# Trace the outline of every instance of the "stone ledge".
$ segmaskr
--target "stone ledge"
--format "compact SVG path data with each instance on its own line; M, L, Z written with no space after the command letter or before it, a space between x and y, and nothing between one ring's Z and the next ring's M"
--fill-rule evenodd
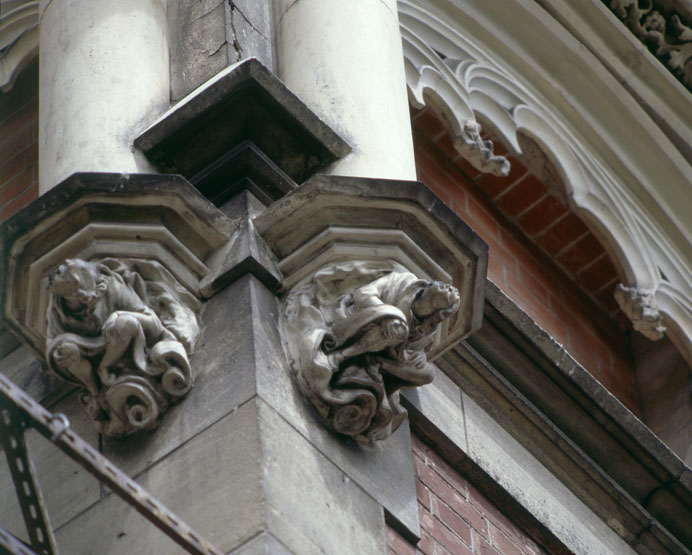
M229 67L184 98L135 139L134 144L155 164L163 171L183 174L203 190L206 186L203 182L208 169L244 141L250 140L290 178L300 183L328 164L348 154L351 150L347 143L325 124L268 69L256 59L251 58Z
M558 344L493 284L487 281L483 328L437 360L440 368L547 467L585 503L636 549L640 546L673 553L689 553L684 545L692 545L692 536L688 525L692 518L692 490L689 485L692 471L640 421L582 367Z

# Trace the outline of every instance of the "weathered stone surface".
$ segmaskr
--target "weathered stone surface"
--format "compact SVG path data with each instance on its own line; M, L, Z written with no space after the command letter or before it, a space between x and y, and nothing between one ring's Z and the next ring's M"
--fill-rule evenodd
M285 359L277 326L278 312L277 299L264 287L252 279L251 293L254 320L253 337L253 352L257 373L257 392L263 399L345 474L378 502L413 536L420 537L409 427L407 421L386 440L373 445L361 444L353 440L336 435L325 428L314 410L301 393Z
M147 129L135 141L135 146L143 151L151 161L164 171L179 173L189 178L203 172L244 141L250 140L293 180L300 183L319 170L350 151L348 145L312 112L265 67L257 60L251 58L229 67L182 100Z
M58 528L89 506L98 501L100 496L100 483L85 470L37 432L29 428L26 433L27 448L35 469L38 485L42 492L52 528ZM26 536L23 519L17 503L15 489L5 459L4 452L0 456L0 497L3 501L0 505L0 525L14 533L18 530L20 538ZM51 412L65 414L70 423L70 427L94 448L98 448L98 436L91 423L76 401L76 393L72 393L49 407Z
M467 444L463 413L461 406L461 390L438 368L436 372L434 381L429 385L419 388L402 391L402 403L410 411L416 411L416 420L419 427L421 421L425 421L425 426L440 432L461 449L466 450Z
M229 63L253 57L258 59L272 71L274 67L274 47L271 2L252 0L228 0L226 4L226 18L227 40L234 50L229 52Z
M109 436L122 436L156 427L170 404L179 401L188 393L194 382L194 375L187 356L193 350L200 333L196 315L200 307L199 300L188 291L157 261L142 259L106 259L90 262L79 259L68 259L48 276L49 294L46 358L49 368L62 379L81 386L80 401L99 432Z
M575 553L586 555L597 553L628 554L634 552L614 531L579 500L576 496L491 418L470 398L462 393L462 398L467 434L469 456L503 487L540 520Z
M328 427L336 432L365 441L386 439L405 420L406 412L399 404L399 391L403 388L417 387L431 382L434 376L434 368L427 360L426 352L433 346L439 327L456 314L459 306L459 293L454 287L443 282L420 279L400 264L388 262L349 261L328 265L294 286L283 303L282 326L286 349L299 387L318 412Z
M233 550L229 555L292 555L292 552L288 549L269 532L263 532L241 546Z
M655 303L654 296L654 291L637 288L627 287L622 284L618 284L615 290L614 296L623 312L630 320L634 328L650 340L655 341L663 338L667 328L663 325L662 317Z
M303 554L340 553L381 554L386 551L384 536L384 514L379 504L375 501L354 481L319 451L264 402L259 401L259 409L262 437L262 461L267 509L267 520L268 530L293 552Z
M440 332L429 352L430 361L479 327L482 321L483 295L487 262L487 244L420 182L318 175L269 207L254 220L255 226L279 259L279 266L286 276L285 286L290 289L329 264L351 261L380 261L384 259L400 263L419 278L442 281L456 287L460 294L460 307L457 315Z
M76 387L68 384L49 373L42 370L42 362L26 347L20 346L0 360L0 371L35 400L46 403L64 396Z
M171 101L179 100L229 65L251 57L256 57L271 70L274 66L271 18L269 2L250 0L181 0L170 4L168 12L171 52L170 60L171 76Z
M250 401L183 445L163 460L137 477L138 483L153 495L203 537L222 550L227 552L256 535L262 530L265 516L262 489L262 453L256 403ZM175 553L183 551L132 508L112 493L103 500L56 531L56 539L63 552L86 553L140 553L143 546L152 553Z
M181 0L168 5L168 17L170 33L170 50L171 100L175 102L216 74L229 64L227 39L226 34L225 0Z
M5 292L3 313L9 327L21 335L39 358L45 349L46 315L48 304L48 274L67 258L131 257L156 260L194 295L199 295L199 280L214 270L213 254L231 238L235 230L232 222L180 176L101 174L75 174L42 196L0 226L2 285Z
M156 433L130 437L127 441L105 439L103 444L104 454L129 475L136 475L239 405L258 395L276 410L314 446L391 513L414 536L420 536L409 429L406 423L382 445L369 446L335 435L324 428L314 410L299 391L285 358L277 326L279 313L276 296L249 274L233 283L207 302L201 315L202 332L197 351L191 358L191 364L200 369L195 386L182 405L173 406Z
M200 282L200 292L206 297L210 297L234 280L247 273L251 273L266 286L271 290L276 292L282 287L283 277L275 259L265 242L259 236L252 223L252 219L264 209L264 205L248 191L243 191L236 195L221 206L222 211L231 219L237 229L232 241L228 242L215 256L216 260L215 269Z
M251 276L244 276L206 302L200 315L201 333L196 352L190 358L191 365L199 370L196 385L187 397L184 404L173 406L155 434L144 434L132 437L125 441L114 439L106 439L103 446L104 454L129 475L136 475L177 448L180 443L188 440L248 400L256 394L255 359L252 319L253 305L250 286Z
M12 333L5 329L5 328L0 321L0 358L3 358L20 346L20 343L16 337Z

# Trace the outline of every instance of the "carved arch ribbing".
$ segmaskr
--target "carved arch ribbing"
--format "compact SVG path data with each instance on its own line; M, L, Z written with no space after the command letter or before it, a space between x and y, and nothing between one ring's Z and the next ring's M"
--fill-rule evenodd
M38 55L39 35L39 0L17 0L13 1L5 0L0 2L0 90L6 91L11 88L20 72Z
M636 159L622 160L622 165L611 164L572 124L572 118L579 115L558 109L541 94L549 84L534 86L508 68L508 61L494 56L493 49L467 39L461 29L447 23L448 19L436 15L435 3L422 0L399 0L399 12L403 41L407 83L410 101L414 107L428 106L447 123L453 134L457 134L470 122L486 121L515 157L523 154L519 137L523 134L537 142L561 174L565 196L571 208L587 222L618 266L625 285L648 293L661 316L671 338L692 365L692 244L670 234L677 227L644 184L631 185L632 178L639 174ZM582 114L586 121L593 122L601 108L594 107L593 113ZM462 14L469 19L475 16L470 9ZM558 51L566 46L558 41L553 47ZM628 95L624 89L612 94ZM650 140L660 142L660 138L652 135ZM612 83L604 83L603 87L612 87ZM630 114L623 114L624 123ZM458 7L460 14L466 8Z

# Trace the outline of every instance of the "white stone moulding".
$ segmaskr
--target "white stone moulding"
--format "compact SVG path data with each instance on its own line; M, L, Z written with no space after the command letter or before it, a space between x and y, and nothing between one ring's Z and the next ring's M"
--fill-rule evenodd
M0 90L5 91L10 90L19 74L38 54L39 36L39 0L0 0Z
M400 0L398 4L410 101L415 107L429 106L456 131L470 121L479 121L499 137L516 157L523 153L520 139L523 134L537 143L556 166L565 188L564 194L571 208L584 219L617 264L625 287L647 292L647 314L659 313L661 320L650 329L664 329L692 366L692 220L692 168L626 89L552 17L535 3L523 1L509 3L493 0L482 5L441 0ZM562 52L558 62L551 52Z

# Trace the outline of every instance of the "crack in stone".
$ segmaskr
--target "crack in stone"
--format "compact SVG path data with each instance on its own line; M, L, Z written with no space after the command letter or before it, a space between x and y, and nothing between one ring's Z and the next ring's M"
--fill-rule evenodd
M228 41L226 40L224 40L215 50L208 54L210 55L207 56L211 57L218 53L224 46L228 45Z
M192 20L192 24L193 23L207 16L216 10L223 2L220 2L204 13L196 17Z
M234 17L234 11L238 9L231 0L226 0L225 7L227 20L229 23L231 30L233 39L232 43L227 40L226 42L232 45L236 53L236 62L242 60L242 47L237 39L237 32L235 28Z
M261 30L254 26L252 22L236 4L231 0L227 0L230 5L232 10L234 9L240 14L250 27L254 30L261 36L266 39L268 39Z

